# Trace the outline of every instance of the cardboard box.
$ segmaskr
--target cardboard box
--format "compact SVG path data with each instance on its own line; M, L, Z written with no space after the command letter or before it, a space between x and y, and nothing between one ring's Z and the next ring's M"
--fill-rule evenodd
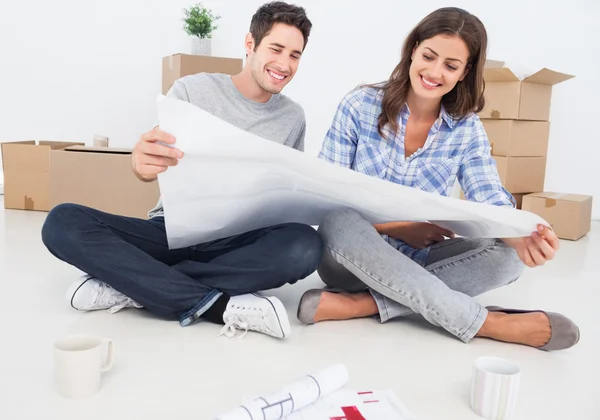
M592 200L592 196L586 195L542 192L526 195L523 199L523 209L539 215L551 224L557 236L562 239L577 240L586 235L591 230Z
M527 157L543 157L547 155L550 126L550 122L532 121L502 120L493 120L487 119L482 121L489 140L492 146L493 154L500 156Z
M202 72L211 73L220 73L233 75L241 72L243 65L243 59L195 55L179 54L164 57L162 61L162 94L165 96L176 80L182 77Z
M50 207L49 189L50 173L49 154L51 150L58 150L68 146L77 145L83 145L84 143L49 141L38 141L33 140L27 141L2 143L1 147L4 176L4 208L9 209L48 211Z
M157 181L147 183L138 179L132 171L131 149L80 147L80 146L54 150L50 154L50 203L52 207L62 203L74 203L84 205L114 214L147 219L147 212L156 205L159 197L159 187Z
M488 60L484 70L485 90L484 94L485 100L485 106L479 114L480 118L530 120L539 121L549 121L551 100L552 86L570 79L574 76L558 72L545 68L525 78L520 78L510 68L504 67L504 62Z
M544 191L546 161L546 157L513 157L493 156L496 161L499 175L504 187L511 193L528 193Z

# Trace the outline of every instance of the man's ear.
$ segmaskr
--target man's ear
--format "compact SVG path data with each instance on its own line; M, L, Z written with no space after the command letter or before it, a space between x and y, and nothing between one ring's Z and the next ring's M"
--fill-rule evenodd
M254 39L252 33L248 32L246 36L244 44L245 46L246 55L249 55L254 51L255 45Z

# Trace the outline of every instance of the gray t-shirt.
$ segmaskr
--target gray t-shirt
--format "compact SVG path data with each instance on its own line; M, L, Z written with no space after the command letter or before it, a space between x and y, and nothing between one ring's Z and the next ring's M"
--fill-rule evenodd
M230 76L225 74L205 73L201 73L179 78L166 95L189 102L197 106L219 118L247 131L269 140L274 141L304 152L305 123L305 114L301 106L282 94L273 95L266 103L259 103L248 99L239 92L233 83ZM161 199L158 203L149 213L149 217L164 216Z

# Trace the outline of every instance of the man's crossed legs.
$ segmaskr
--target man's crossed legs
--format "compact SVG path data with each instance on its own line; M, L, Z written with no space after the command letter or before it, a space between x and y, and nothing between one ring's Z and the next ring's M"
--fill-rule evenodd
M277 288L287 283L292 284L314 272L321 261L323 247L320 235L310 226L293 223L279 225L181 249L169 250L163 217L145 220L115 215L75 204L63 204L54 208L48 215L42 230L42 241L53 255L89 274L86 279L73 284L68 290L67 299L74 308L83 310L104 309L118 310L122 307L142 307L160 317L179 321L182 326L187 326L201 318L216 323L225 324L224 332L240 329L258 331L280 338L288 336L291 331L285 308L277 298L258 295L259 291Z

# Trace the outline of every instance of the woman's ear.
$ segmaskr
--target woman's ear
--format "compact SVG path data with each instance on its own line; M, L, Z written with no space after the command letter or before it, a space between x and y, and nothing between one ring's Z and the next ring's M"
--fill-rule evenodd
M471 67L471 64L467 64L467 66L466 66L462 76L460 77L459 81L463 81L466 76L468 73Z
M411 60L415 59L414 58L414 56L415 52L419 45L418 40L415 44L415 45L412 50L411 55Z

